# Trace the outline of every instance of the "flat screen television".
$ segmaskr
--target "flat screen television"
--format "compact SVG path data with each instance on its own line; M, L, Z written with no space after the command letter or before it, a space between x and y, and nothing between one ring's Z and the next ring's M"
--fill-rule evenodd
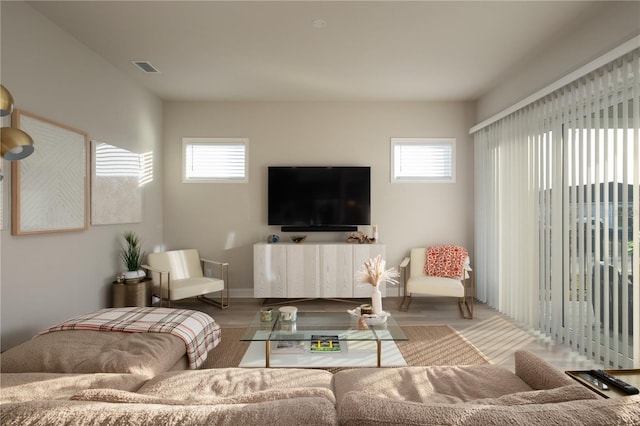
M356 231L358 225L370 225L370 167L364 166L342 167L268 167L268 225L280 225L283 232L292 231Z

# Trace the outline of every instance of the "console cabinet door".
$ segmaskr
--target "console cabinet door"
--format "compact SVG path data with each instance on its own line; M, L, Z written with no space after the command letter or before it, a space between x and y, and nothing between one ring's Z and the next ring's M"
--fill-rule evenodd
M374 258L378 255L381 255L384 260L385 258L385 245L381 244L360 244L356 245L353 245L353 269L354 273L352 274L353 292L353 298L364 298L371 297L371 286L367 284L362 284L357 281L355 277L356 273L364 269L364 263L368 260ZM386 282L382 282L379 287L383 297L386 297ZM389 269L388 264L386 269Z
M353 287L352 283L353 279L353 254L352 245L348 244L327 244L320 246L320 273L321 293L320 297L325 298L349 298L353 297Z
M299 244L286 246L287 270L287 298L316 298L321 297L320 292L319 245Z
M254 244L254 298L287 298L287 254L286 245L270 244Z

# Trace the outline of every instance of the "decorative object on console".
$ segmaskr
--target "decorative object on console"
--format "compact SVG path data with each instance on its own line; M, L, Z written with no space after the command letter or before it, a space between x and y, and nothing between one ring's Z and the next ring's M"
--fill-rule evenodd
M267 243L275 243L279 242L280 237L276 234L272 234L267 236Z
M384 281L394 284L398 283L399 272L395 268L385 269L386 261L379 255L372 259L370 259L364 263L364 269L358 272L356 275L357 280L362 283L369 284L372 286L372 304L371 302L373 315L384 315L382 308L381 293L379 288L379 284Z
M297 244L305 241L307 237L307 235L294 235L290 237L293 242Z
M141 267L144 254L141 248L139 238L133 231L127 231L122 235L127 245L121 247L120 256L128 270L124 272L125 282L128 283L134 283L138 282L146 276L145 272Z
M353 231L355 232L350 232L346 242L350 243L369 244L370 244L375 242L375 238L369 237L362 232L358 231Z

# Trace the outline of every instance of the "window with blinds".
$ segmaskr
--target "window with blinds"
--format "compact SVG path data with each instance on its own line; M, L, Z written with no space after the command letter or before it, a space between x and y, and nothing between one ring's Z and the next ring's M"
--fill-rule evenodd
M240 138L183 138L183 182L236 182L243 183L248 182L248 139Z
M391 145L392 169L391 182L455 182L455 138L391 138Z

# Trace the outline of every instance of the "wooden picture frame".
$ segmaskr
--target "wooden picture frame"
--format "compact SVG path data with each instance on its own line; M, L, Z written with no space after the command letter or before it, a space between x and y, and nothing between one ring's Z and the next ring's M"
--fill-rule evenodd
M12 117L12 126L22 130L31 136L34 142L34 153L19 161L12 162L12 235L20 235L59 232L83 231L89 228L89 148L87 133L24 111L15 110Z
M4 215L4 208L5 204L4 195L5 194L4 189L5 180L1 178L0 183L0 231L4 230L4 222L5 224ZM0 175L3 175L3 171L4 170L0 169ZM1 162L3 160L1 159L0 159Z

